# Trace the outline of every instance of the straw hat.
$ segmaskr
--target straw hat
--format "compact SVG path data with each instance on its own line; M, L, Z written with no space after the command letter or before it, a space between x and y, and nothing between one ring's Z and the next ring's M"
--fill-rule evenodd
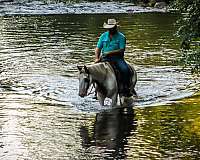
M106 22L104 22L103 27L103 28L108 29L115 28L113 27L118 26L118 22L114 19L108 19L106 24Z

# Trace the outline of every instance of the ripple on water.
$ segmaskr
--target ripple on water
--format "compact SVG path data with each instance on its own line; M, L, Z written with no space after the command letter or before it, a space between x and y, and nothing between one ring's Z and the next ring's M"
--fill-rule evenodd
M141 107L116 109L112 109L107 106L101 107L96 100L92 100L92 95L85 98L78 97L78 82L76 64L93 62L93 49L96 43L97 32L103 31L97 27L103 24L106 15L77 15L6 16L0 18L0 59L2 72L0 82L0 159L19 159L98 159L118 157L119 159L160 158L182 158L190 155L194 157L198 155L199 117L199 106L194 102L200 102L191 97L176 105L171 102L180 98L189 96L199 89L196 84L200 82L191 73L178 67L174 67L172 63L166 63L176 57L178 42L172 41L168 36L172 34L171 21L174 17L168 14L158 15L154 18L156 14L140 14L136 15L122 14L116 14L122 23L124 31L128 34L127 58L132 62L137 62L138 81L136 88L139 98L135 100L135 106L143 106ZM11 9L9 14L22 13L20 9L14 13L12 5L2 7L7 14L7 9ZM158 103L169 103L169 106L159 106ZM157 39L161 33L165 34L164 38ZM161 32L157 32L156 28L162 27ZM141 28L140 32L136 29L137 25ZM149 105L154 105L154 107L144 107ZM25 9L31 7L26 5ZM160 27L162 21L164 26ZM165 42L163 46L158 45Z
M73 106L77 109L81 110L90 111L97 111L101 108L99 104L96 100L92 99L93 94L85 98L80 98L78 95L78 81L77 77L71 77L66 74L62 76L58 75L53 75L27 74L23 74L17 78L17 75L13 76L12 75L13 79L1 79L1 90L6 93L7 92L14 93L15 97L18 93L20 95L29 95L36 98L54 103ZM133 104L136 106L146 106L150 105L172 103L173 101L193 95L197 88L194 88L196 81L192 79L189 74L187 76L186 72L181 72L181 69L178 67L169 67L164 66L160 67L152 67L144 68L139 66L137 67L138 75L138 81L136 86L136 90L138 97ZM72 74L77 70L72 67ZM106 100L106 104L110 104L110 100ZM16 97L13 101L17 100ZM71 73L68 74L71 75Z
M136 89L139 96L138 103L135 105L151 105L157 103L167 103L171 101L171 102L175 100L190 96L194 94L196 90L196 88L194 88L192 84L196 83L195 79L191 79L191 75L187 74L187 72L182 72L182 69L178 67L167 66L164 66L160 67L154 67L144 68L138 69L138 82L136 86Z
M165 9L151 8L145 7L147 8L136 6L132 3L112 2L93 2L73 3L61 3L63 2L57 3L50 3L52 2L47 3L39 1L24 1L23 3L15 1L14 2L6 3L1 3L0 5L1 9L0 14L3 15L16 15L23 14L23 15L27 14L31 15L46 14L64 14L68 13L73 14L81 14L108 13L125 13L156 12L164 12L167 10Z

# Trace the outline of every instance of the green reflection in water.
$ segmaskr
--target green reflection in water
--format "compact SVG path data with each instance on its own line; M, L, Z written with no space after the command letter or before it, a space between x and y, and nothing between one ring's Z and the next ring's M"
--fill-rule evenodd
M127 42L126 59L130 62L143 66L144 68L149 65L158 66L158 70L160 71L159 66L174 65L178 65L173 61L178 57L179 40L173 36L177 27L173 25L177 18L177 15L166 13L146 13L144 14L122 14L76 15L20 16L0 17L0 59L4 68L5 76L9 80L5 82L1 81L1 101L0 110L1 130L0 135L3 137L0 142L0 151L3 150L2 154L0 158L8 158L18 157L21 159L29 157L37 159L53 158L51 159L74 158L80 159L95 157L101 159L104 157L109 158L118 157L130 159L139 158L143 159L148 158L156 159L165 158L184 158L193 159L198 158L200 149L199 144L199 97L193 97L171 105L131 109L127 112L119 109L107 111L91 115L80 112L78 113L65 104L60 106L58 102L60 97L67 101L66 95L75 94L76 89L74 85L67 85L77 83L69 80L67 84L61 82L66 80L63 75L76 72L75 68L77 63L93 63L94 51L98 37L104 30L102 27L103 22L110 17L114 17L118 19L121 25L120 30L126 34L127 38ZM159 80L155 81L150 78L140 85L145 86L152 85L152 82L162 82ZM146 78L150 71L156 72L152 69L140 74ZM159 91L166 87L165 78L162 84ZM176 72L170 70L169 73L165 71L167 77ZM93 107L94 103L86 103L85 107ZM161 77L162 72L157 72L155 79ZM48 75L45 78L40 80L40 74ZM55 102L48 95L55 95ZM49 74L53 75L53 81L49 81L50 77ZM62 88L59 91L55 83ZM17 76L18 80L13 79L13 75ZM46 104L40 99L45 99ZM140 92L145 94L146 90ZM178 80L183 78L178 76ZM149 93L153 92L154 87ZM75 76L70 79L74 80ZM72 89L74 92L69 93Z
M200 148L200 125L199 121L200 109L198 104L192 103L199 101L200 96L193 97L184 102L169 105L130 109L125 108L108 110L97 114L96 117L81 127L80 131L83 142L83 147L88 151L90 155L94 154L98 151L99 157L121 159L167 159L165 158L174 159L198 159ZM93 152L92 147L96 152Z
M199 118L200 112L199 105L195 102L199 102L199 96L193 97L180 103L173 104L168 106L160 106L152 107L141 109L136 109L136 116L139 124L138 129L139 133L142 143L139 143L141 148L140 149L140 156L152 158L160 158L158 157L166 158L185 159L183 158L190 159L194 159L199 157L199 153L200 145L199 146L200 138L200 133L199 135L200 127ZM132 137L131 144L130 144L134 149L136 148L134 139L138 137Z

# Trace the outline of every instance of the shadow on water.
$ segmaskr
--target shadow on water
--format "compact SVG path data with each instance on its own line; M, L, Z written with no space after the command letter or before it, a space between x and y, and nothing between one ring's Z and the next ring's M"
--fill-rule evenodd
M116 106L118 107L102 111L96 114L95 120L92 126L86 127L88 126L81 126L80 131L81 138L82 140L82 144L85 149L86 152L92 152L94 147L95 148L95 152L98 152L100 157L107 159L124 159L126 158L126 154L125 154L129 148L127 147L128 143L128 137L133 135L133 132L136 130L137 126L137 120L135 119L134 112L133 108L131 106L127 107L122 107Z

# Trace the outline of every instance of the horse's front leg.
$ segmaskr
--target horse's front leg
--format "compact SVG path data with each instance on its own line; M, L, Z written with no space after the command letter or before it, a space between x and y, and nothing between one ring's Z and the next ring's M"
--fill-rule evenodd
M117 98L118 94L117 93L113 95L111 99L112 99L111 107L112 106L113 107L117 105Z
M104 96L101 92L97 92L97 99L98 99L101 106L104 106L104 101L106 97L105 98L105 94Z

